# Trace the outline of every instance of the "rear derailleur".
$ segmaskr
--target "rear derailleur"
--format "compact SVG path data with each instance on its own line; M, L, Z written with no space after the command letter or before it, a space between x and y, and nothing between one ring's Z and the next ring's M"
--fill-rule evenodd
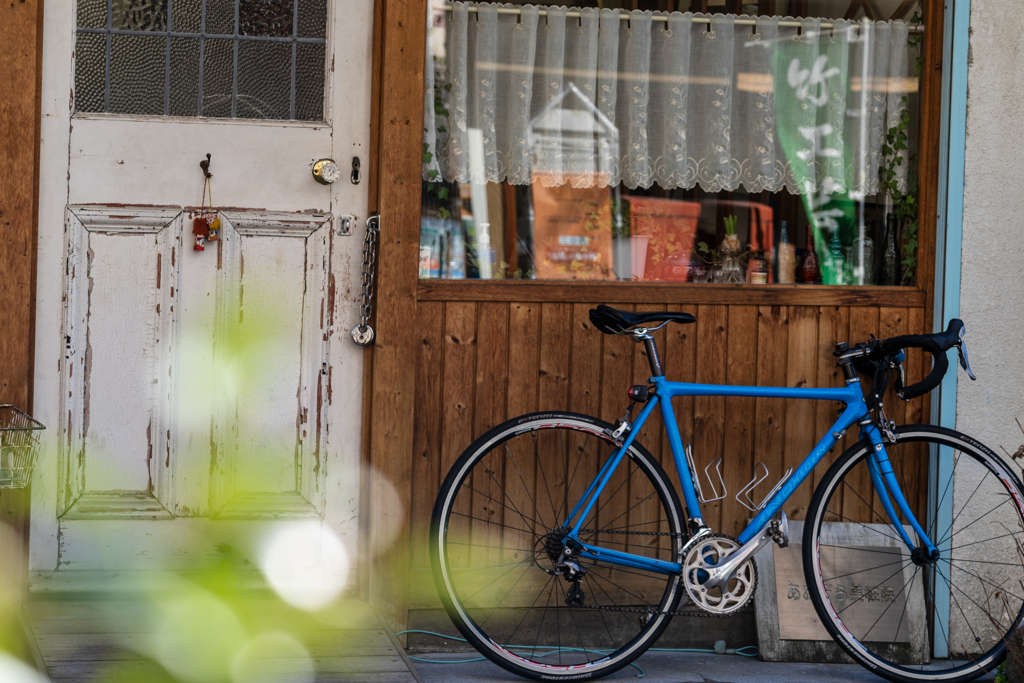
M557 563L557 567L564 578L572 584L571 588L566 592L565 605L572 607L578 607L583 605L585 595L579 584L587 571L581 566L576 558L580 549L574 549L571 544L566 544Z

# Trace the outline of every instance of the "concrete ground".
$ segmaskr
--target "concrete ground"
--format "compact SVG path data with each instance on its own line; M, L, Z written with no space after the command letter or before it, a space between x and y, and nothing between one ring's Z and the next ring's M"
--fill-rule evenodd
M879 683L883 680L856 664L820 664L770 663L743 656L690 653L647 652L636 661L643 673L631 665L602 680L623 683L640 680L646 683L823 683ZM454 664L426 663L415 660L414 665L426 683L483 683L523 680L485 660L470 663ZM413 656L435 660L463 660L473 658L471 653L417 654Z

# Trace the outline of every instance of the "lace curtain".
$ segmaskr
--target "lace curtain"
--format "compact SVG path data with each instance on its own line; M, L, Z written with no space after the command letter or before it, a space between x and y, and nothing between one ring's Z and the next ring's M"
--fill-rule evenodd
M548 7L546 18L533 6L521 6L519 14L498 12L507 5L456 3L446 15L443 44L428 45L423 178L471 183L500 182L584 186L624 184L628 187L701 188L710 193L744 187L749 191L876 193L885 131L900 121L908 88L907 24L901 21L864 23L835 20L833 28L821 28L822 19L801 19L799 28L779 25L780 17L757 17L755 25L737 23L735 16L633 11L622 19L618 10L583 9L570 18L565 7ZM778 50L816 67L773 77L773 62ZM782 139L803 141L803 148L783 152ZM906 158L896 174L901 190L906 189Z

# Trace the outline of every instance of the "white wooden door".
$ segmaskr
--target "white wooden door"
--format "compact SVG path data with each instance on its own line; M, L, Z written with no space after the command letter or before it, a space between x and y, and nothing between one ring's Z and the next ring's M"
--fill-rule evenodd
M35 414L51 429L34 481L31 563L33 590L100 587L112 576L144 576L153 571L198 571L230 553L250 563L255 581L266 567L268 538L291 535L286 566L342 568L357 550L362 352L348 337L355 320L367 186L348 177L353 157L368 161L372 0L151 2L79 0L77 13L61 2L46 5L42 173L41 191ZM222 224L220 239L194 252L191 226L205 186L199 161L211 154L212 198ZM334 185L317 184L310 169L321 158L335 158L343 173ZM355 236L341 236L339 216L354 216Z

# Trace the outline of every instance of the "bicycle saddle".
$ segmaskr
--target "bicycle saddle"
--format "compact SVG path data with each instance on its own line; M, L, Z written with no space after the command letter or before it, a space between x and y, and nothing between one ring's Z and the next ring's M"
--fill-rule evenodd
M589 316L591 321L597 329L606 334L619 334L630 328L648 323L668 322L685 323L695 323L695 317L689 313L666 311L639 311L633 312L616 309L606 305L599 305L594 309L590 309Z

